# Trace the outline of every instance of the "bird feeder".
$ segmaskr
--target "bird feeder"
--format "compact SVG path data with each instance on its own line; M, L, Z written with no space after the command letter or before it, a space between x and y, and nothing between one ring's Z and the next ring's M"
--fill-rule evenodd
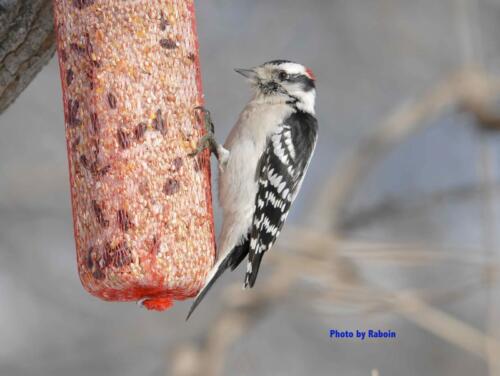
M147 308L161 310L168 308L172 302L194 296L201 287L215 257L215 249L209 159L208 150L195 158L188 156L195 148L204 130L194 108L203 104L193 0L53 0L63 97L75 239L79 275L84 288L95 296L108 301L141 301Z

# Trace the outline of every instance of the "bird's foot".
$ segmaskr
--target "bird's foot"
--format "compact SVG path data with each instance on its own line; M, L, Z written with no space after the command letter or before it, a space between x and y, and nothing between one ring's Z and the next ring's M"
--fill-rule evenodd
M188 156L195 157L206 149L209 148L212 153L216 154L217 142L215 138L214 127L210 112L203 107L199 106L194 108L195 111L199 111L203 117L202 122L203 120L205 130L206 132L204 136L202 136L198 142L196 149L192 152Z
M194 109L200 112L203 117L203 120L206 133L198 142L197 146L195 150L188 155L194 157L196 156L208 148L215 155L219 162L219 168L222 170L227 163L229 156L229 151L219 144L215 138L214 125L211 116L210 112L202 106L199 106Z

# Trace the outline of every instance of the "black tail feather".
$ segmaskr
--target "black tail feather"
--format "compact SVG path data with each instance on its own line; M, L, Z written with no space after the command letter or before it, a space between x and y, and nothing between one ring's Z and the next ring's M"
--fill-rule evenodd
M227 269L229 265L230 257L227 257L219 266L215 274L202 289L197 296L191 307L187 316L186 321L188 320L196 308L216 281L223 273Z
M235 247L226 257L221 263L218 268L216 272L208 282L202 289L198 294L190 309L190 310L186 318L186 322L187 321L213 285L222 274L230 267L232 271L239 265L248 254L249 250L249 240L245 240L242 244Z
M232 252L231 259L230 263L231 271L234 271L239 265L247 256L249 251L249 244L250 244L249 240L245 240L241 245L235 247Z
M259 270L263 255L263 251L259 253L255 254L253 258L248 262L251 262L252 268L251 274L247 272L246 276L246 280L245 287L250 287L251 289L254 285L258 275Z

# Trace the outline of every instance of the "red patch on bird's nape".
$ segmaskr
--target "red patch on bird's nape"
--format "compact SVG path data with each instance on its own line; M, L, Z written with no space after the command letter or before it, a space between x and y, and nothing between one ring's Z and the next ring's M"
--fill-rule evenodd
M306 68L306 73L310 79L312 79L314 82L316 79L316 77L312 70L310 68Z

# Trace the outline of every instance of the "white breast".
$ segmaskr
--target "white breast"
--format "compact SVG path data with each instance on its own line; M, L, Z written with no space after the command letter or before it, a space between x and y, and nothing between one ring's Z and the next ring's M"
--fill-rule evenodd
M228 251L239 242L241 235L245 235L251 224L254 211L255 199L257 192L257 183L255 178L257 165L266 145L266 140L291 113L292 108L284 103L265 103L255 100L247 105L241 114L238 121L230 133L224 145L230 152L229 160L223 171L219 173L219 200L224 216L223 226L219 241L219 247L222 252Z

